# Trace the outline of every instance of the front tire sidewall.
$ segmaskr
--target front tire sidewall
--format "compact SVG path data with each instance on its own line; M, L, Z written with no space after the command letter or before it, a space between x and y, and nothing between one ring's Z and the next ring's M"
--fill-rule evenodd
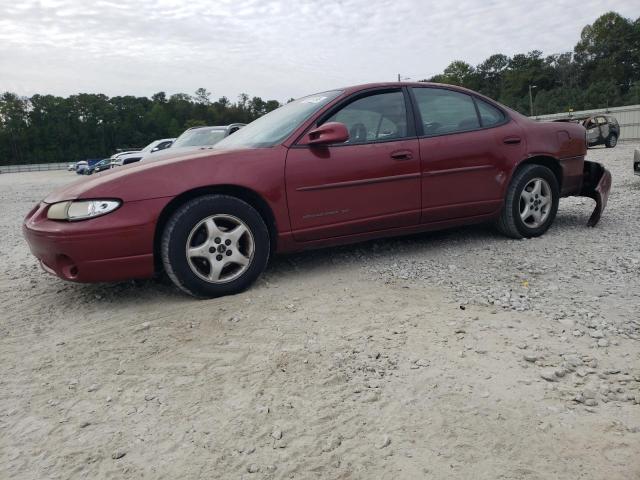
M605 141L605 146L608 148L612 148L616 146L617 144L617 139L616 135L611 134Z
M555 218L557 213L559 202L559 189L557 180L555 176L548 168L541 166L530 166L524 175L518 177L510 207L514 223L519 233L526 238L541 236L549 229ZM520 197L523 190L528 183L535 178L543 178L550 186L552 197L552 203L549 215L543 224L536 228L532 228L526 224L521 218L520 213Z
M259 213L247 203L237 198L224 195L207 195L193 200L178 209L168 222L163 235L161 248L164 267L166 272L173 282L180 288L191 295L202 298L209 298L238 293L246 289L255 281L265 268L270 254L270 241L268 229ZM248 226L254 238L255 249L252 262L247 270L237 278L225 283L210 283L197 276L191 269L188 263L186 253L186 245L189 234L195 225L203 219L216 214L225 214L234 216L240 219Z

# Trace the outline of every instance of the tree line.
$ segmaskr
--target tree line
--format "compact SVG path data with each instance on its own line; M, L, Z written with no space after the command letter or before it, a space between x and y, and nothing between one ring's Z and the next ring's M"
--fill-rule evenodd
M214 101L210 92L201 87L192 95L180 93L169 96L160 91L151 97L119 96L109 98L102 94L81 94L65 97L37 94L30 97L22 97L10 92L0 93L0 164L40 163L74 161L85 158L102 158L114 153L118 148L142 147L154 139L176 137L188 127L199 125L223 125L236 122L247 123L279 106L279 102L241 94L235 103L224 96ZM534 115L640 103L640 19L632 20L610 11L583 28L580 39L573 51L545 56L537 50L509 57L502 54L494 54L475 67L463 61L454 61L440 74L425 80L460 85L480 92L525 114L530 114L530 86Z
M424 80L458 85L478 91L528 116L533 105L533 115L601 108L640 103L640 18L633 20L625 18L613 11L600 16L594 23L583 27L580 39L572 51L544 56L539 49L509 57L502 54L494 54L475 67L461 60L454 61L440 74ZM528 92L531 86L531 98Z
M44 163L74 161L86 158L102 158L110 155L120 148L143 147L154 139L178 137L186 128L201 125L224 125L237 122L247 123L280 106L279 102L241 94L235 103L224 96L215 101L211 101L211 93L202 87L192 95L181 93L168 96L163 92L156 93L152 97L118 96L110 98L102 94L77 94L65 98L52 95L34 95L29 98L6 92L0 95L0 164Z

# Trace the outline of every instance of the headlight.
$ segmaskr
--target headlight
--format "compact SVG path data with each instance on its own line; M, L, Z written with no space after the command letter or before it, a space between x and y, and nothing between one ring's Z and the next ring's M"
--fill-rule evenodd
M51 205L47 212L47 218L55 220L67 220L71 221L82 220L99 216L109 213L117 209L122 203L118 200L77 200L75 201L69 201L59 202Z

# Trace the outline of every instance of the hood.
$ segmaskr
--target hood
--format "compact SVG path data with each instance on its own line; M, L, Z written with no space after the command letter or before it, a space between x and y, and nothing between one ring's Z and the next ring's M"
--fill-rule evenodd
M238 160L237 150L200 150L196 151L182 152L182 156L178 151L173 157L162 162L151 161L139 162L124 166L106 170L88 177L84 177L61 188L48 195L43 201L49 203L78 199L105 198L114 198L126 201L132 201L169 196L176 194L176 175L198 178L205 169L216 171L211 168L211 162L228 157L234 157L234 161Z
M132 151L127 151L121 152L114 154L109 158L113 159L116 159L122 156L140 152L139 150L136 150Z
M121 161L132 158L140 158L144 157L147 153L142 151L139 151L135 152L129 152L121 154L120 154L115 158L110 158L113 160L117 161Z

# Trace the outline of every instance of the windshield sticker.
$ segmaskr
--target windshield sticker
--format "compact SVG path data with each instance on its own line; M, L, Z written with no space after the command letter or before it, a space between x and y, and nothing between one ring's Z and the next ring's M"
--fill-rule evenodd
M300 103L309 103L316 104L321 102L327 98L326 96L317 96L315 97L311 97L303 99Z

